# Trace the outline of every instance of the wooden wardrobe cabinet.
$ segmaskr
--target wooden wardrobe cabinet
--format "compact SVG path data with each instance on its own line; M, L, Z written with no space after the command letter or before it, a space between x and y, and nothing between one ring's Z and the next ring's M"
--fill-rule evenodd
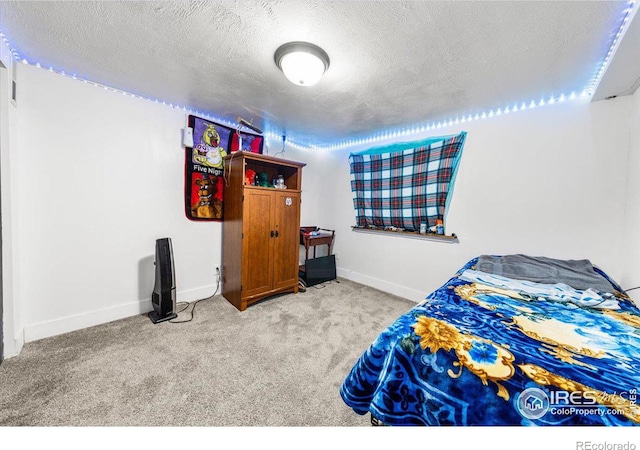
M239 310L244 311L249 305L267 297L284 292L298 292L299 240L302 168L306 164L248 152L237 152L225 157L225 176L222 269L223 296ZM248 169L258 173L266 173L269 182L282 174L287 189L247 185L245 179Z

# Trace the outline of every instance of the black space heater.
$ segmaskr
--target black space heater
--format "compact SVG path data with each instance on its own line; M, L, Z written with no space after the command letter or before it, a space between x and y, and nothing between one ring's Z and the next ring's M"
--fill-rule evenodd
M152 296L152 305L154 310L148 314L153 323L163 322L178 317L175 312L176 306L176 299L175 276L172 243L170 238L162 238L156 240L155 253L155 284Z

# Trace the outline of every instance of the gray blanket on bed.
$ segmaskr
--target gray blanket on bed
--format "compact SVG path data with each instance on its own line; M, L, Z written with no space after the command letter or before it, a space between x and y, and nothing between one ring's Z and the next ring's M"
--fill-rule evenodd
M560 260L543 257L537 257L518 254L514 255L496 256L480 255L475 269L483 272L520 280L526 280L539 283L550 284L563 283L579 290L593 289L600 292L614 293L615 289L605 278L596 272L589 260Z

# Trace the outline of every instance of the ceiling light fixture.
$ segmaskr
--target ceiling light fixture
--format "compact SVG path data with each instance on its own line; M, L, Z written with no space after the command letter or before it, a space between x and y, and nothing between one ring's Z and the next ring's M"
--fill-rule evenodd
M275 51L274 58L276 64L283 72L286 77L293 83L300 86L311 86L317 83L329 67L329 58L326 52L316 45L304 42L291 42L282 45Z

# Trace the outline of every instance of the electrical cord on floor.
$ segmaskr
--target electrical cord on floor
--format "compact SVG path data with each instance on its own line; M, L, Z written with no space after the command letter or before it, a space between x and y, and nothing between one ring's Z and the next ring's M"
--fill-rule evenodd
M184 311L189 307L190 303L188 302L178 302L177 301L176 306L183 304L186 306L180 310L176 312L178 314Z
M217 282L216 289L212 296L200 299L192 303L188 302L180 302L176 304L187 304L184 308L177 312L178 315L188 309L191 304L194 304L190 312L191 314L189 320L182 320L178 321L174 320L169 320L168 323L178 324L191 322L194 318L194 314L197 304L203 301L213 297L217 294L220 284L220 275L218 272L217 277Z
M299 278L298 287L299 285L299 292L306 292L309 288L303 278ZM321 289L325 288L327 283L333 283L331 282L339 283L341 282L337 279L333 279L335 280L330 280L321 284L311 286L317 289Z
M334 280L330 280L321 284L313 286L316 289L321 289L325 288L327 283L329 284L334 283L334 282L339 284L340 282L340 281L336 279Z

